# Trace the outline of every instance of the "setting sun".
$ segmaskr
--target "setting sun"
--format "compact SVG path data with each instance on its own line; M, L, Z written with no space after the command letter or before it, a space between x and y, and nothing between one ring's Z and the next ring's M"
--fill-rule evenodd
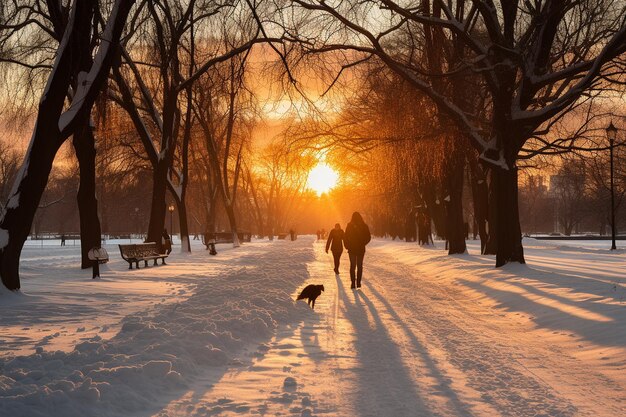
M337 185L339 174L328 165L324 163L318 163L310 172L307 181L307 187L311 189L320 195L329 191Z

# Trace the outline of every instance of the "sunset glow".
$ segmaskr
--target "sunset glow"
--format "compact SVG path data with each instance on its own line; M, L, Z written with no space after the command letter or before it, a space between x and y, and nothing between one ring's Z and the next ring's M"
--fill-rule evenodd
M307 187L315 192L319 195L326 193L335 187L337 184L339 177L338 173L325 163L318 163L310 172L307 181Z

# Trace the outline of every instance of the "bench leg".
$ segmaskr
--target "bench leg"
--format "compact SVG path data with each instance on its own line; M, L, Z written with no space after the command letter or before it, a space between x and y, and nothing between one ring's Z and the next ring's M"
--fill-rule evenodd
M138 260L136 263L136 269L139 269L138 263L140 262Z
M147 267L148 265L147 260L144 260L144 267Z
M132 266L132 262L129 262L129 269L132 270L133 269Z
M155 258L154 261L153 265L155 266L159 265L157 263L157 258Z
M165 262L165 258L161 258L162 260L162 265L163 265L167 264Z

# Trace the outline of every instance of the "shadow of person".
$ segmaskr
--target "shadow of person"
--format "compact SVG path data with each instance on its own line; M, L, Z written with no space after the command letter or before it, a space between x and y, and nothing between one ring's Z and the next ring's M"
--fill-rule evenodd
M355 363L346 381L354 381L355 385L349 389L349 399L354 402L354 408L359 416L391 415L395 417L423 415L432 415L428 405L420 394L420 390L409 373L397 344L391 336L386 326L375 309L369 313L365 306L366 295L358 291L352 291L353 298L347 293L341 280L337 278L337 290L345 317L352 326L353 346L343 346L344 350L353 350ZM373 317L374 327L370 321L369 316Z

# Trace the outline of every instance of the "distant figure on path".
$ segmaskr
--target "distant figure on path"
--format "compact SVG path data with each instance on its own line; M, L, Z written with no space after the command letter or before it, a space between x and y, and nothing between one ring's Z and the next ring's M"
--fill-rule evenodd
M61 246L65 246L66 244L66 238L64 234L62 234L61 237Z
M356 287L360 289L361 285L363 264L363 260L365 252L365 246L371 241L371 234L369 228L358 212L354 212L351 219L346 228L344 235L344 245L348 252L350 261L350 267L351 289L355 289L355 277L356 279ZM355 275L355 268L356 270L356 278Z
M326 252L327 254L330 247L331 249L334 260L334 270L335 274L339 274L340 258L342 254L343 250L343 246L344 232L341 228L340 224L338 222L330 232L326 244Z
M164 228L162 236L163 240L163 247L166 252L166 254L170 254L172 250L172 244L171 239L167 231L168 230Z

